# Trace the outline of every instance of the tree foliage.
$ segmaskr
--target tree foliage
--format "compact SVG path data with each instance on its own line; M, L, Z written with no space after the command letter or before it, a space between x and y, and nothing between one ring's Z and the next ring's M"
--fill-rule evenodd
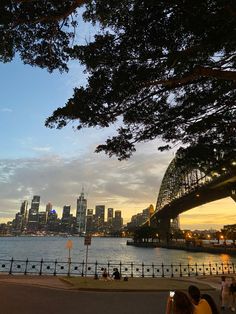
M56 69L62 70L68 70L67 64L69 57L68 48L70 47L74 37L74 30L77 26L76 13L76 9L85 2L81 0L69 0L65 1L59 0L0 0L0 36L1 40L0 45L0 61L5 62L10 62L17 52L25 64L29 64L43 68L47 68L50 72Z
M205 147L210 147L209 157L213 150L232 152L236 139L236 107L235 103L236 65L236 2L232 0L144 0L125 0L121 2L109 0L65 1L54 1L4 0L0 5L6 14L4 26L0 31L5 36L0 49L0 55L4 61L9 61L18 50L25 62L47 68L51 71L56 68L66 69L66 61L70 58L77 60L87 68L88 80L86 87L75 87L73 95L64 106L55 110L52 116L47 119L46 126L61 128L74 120L78 129L86 127L108 127L118 121L117 134L96 148L96 152L105 151L109 156L116 155L120 159L129 158L135 150L136 143L162 138L167 144L158 149L168 149L177 143L183 143L187 154L204 155ZM89 44L71 46L70 41L73 36L71 27L77 27L71 16L83 1L85 3L84 20L100 24L100 31ZM6 4L12 4L12 11Z

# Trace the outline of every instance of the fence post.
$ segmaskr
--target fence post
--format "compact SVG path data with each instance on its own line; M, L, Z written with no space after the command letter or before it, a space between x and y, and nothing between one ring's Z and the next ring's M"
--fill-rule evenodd
M198 268L197 263L195 263L195 270L196 268L195 276L198 276L198 271L197 266Z
M224 267L223 263L221 263L222 273L223 275L224 273Z
M152 276L154 279L155 275L154 264L152 262Z
M161 267L162 265L162 277L164 277L164 268L163 261Z
M28 257L26 260L25 268L24 275L27 275L27 271L28 263Z
M12 274L12 269L14 260L12 256L10 267L9 274Z
M218 266L216 262L215 266L216 264L216 275L218 275Z
M109 278L110 274L110 270L109 272L110 263L108 259L107 269L108 275Z
M54 265L55 264L54 269L54 273L53 273L55 277L56 275L56 268L57 264L57 260L56 258Z
M173 278L174 277L173 268L173 264L171 263L170 267L171 265L171 277Z
M133 262L131 262L131 278L133 278Z
M81 275L83 278L84 274L84 266L85 264L83 259L82 264L82 271Z
M205 266L203 261L203 276L205 276Z
M97 260L95 263L95 271L94 278L97 279L98 279L97 268Z
M144 263L142 261L142 277L144 277Z
M41 259L40 264L40 268L39 275L42 275L42 269L43 263L43 259Z
M190 267L189 263L187 264L188 270L188 275L190 278Z
M211 263L209 263L210 273L211 276L212 274L212 272Z
M180 277L182 277L182 267L181 263L179 264L180 270Z
M119 263L120 269L120 277L122 277L122 262L120 260L120 265Z
M232 263L233 270L233 274L235 274L235 270L234 263Z

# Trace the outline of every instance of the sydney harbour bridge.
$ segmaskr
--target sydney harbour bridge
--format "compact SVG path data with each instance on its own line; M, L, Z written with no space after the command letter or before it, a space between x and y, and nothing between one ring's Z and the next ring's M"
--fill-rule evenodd
M230 197L236 202L236 158L225 161L222 157L219 162L215 163L208 162L204 164L200 163L190 163L182 158L181 163L178 154L170 163L166 171L161 184L155 210L149 221L150 226L156 227L161 238L167 238L169 233L170 233L171 221L177 218L179 214L201 205L217 200Z

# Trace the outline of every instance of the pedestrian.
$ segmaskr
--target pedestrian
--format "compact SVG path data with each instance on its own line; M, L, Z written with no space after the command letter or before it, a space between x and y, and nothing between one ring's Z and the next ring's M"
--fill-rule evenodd
M120 280L121 276L120 278L120 274L117 268L115 268L113 273L112 276L114 279L115 280Z
M201 299L201 294L199 289L197 286L191 285L190 285L188 289L188 292L191 300L195 308L195 310L194 314L212 314L212 311L210 306L206 300L202 298Z
M105 267L102 274L102 278L105 280L107 280L108 279L108 275L107 270Z
M174 294L173 296L171 295L168 297L166 307L166 314L195 314L194 309L194 307L190 299L187 294L181 291L177 290L172 294Z
M228 307L229 309L230 307L230 287L228 282L227 281L225 276L222 276L221 279L221 309L223 310Z
M230 285L230 302L231 300L230 304L231 302L230 308L231 306L231 311L233 312L235 311L235 307L236 291L236 284L235 279L233 276L231 279L232 281Z
M205 293L201 295L201 298L207 301L211 309L212 313L213 314L220 314L219 310L214 300L211 296L212 295L206 294Z

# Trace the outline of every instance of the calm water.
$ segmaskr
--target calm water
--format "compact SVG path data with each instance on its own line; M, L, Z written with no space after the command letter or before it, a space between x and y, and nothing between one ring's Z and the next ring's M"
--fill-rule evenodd
M181 263L185 264L202 263L213 263L232 262L236 263L236 257L231 257L225 254L221 254L195 253L176 250L172 250L157 248L140 248L126 245L127 238L100 238L96 237L92 239L91 247L89 245L88 261L91 262L107 263L108 261L113 262L118 262L122 261L122 263L128 262L141 263L167 264L174 263L172 264ZM85 260L86 252L86 246L84 246L84 238L76 237L65 238L61 237L0 237L0 259L8 259L12 257L15 259L20 259L39 260L42 258L45 260L50 260L67 261L68 255L68 251L65 246L68 239L73 240L73 248L71 251L72 262L81 262Z

